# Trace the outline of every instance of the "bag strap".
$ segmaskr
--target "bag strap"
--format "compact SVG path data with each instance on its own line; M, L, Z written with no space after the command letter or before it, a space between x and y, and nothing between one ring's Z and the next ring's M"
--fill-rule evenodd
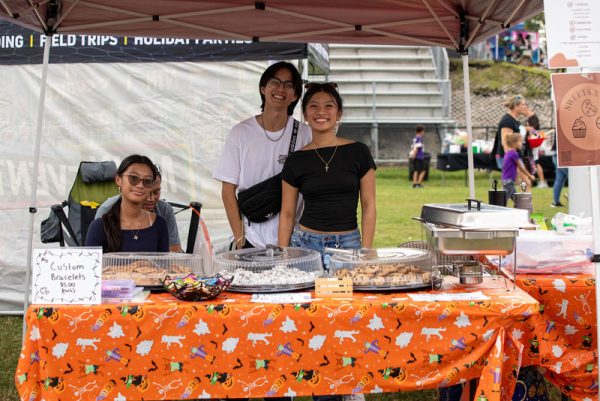
M289 147L288 156L294 151L299 127L299 121L295 119L294 118L294 122L292 134Z

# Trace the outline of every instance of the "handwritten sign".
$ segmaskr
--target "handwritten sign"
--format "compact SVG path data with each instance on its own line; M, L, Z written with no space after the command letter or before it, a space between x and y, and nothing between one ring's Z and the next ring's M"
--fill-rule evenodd
M58 249L34 249L32 257L32 295L34 304L48 303L53 304L99 304L101 300L102 248L60 248Z

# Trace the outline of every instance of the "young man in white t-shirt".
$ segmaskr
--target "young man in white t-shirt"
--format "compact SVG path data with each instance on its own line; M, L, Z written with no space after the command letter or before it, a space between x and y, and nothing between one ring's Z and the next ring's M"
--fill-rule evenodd
M239 249L245 247L263 247L269 244L277 244L279 214L262 223L249 222L243 215L241 220L237 197L237 192L248 188L281 172L288 153L294 124L293 111L302 95L302 79L295 66L287 62L279 62L267 68L259 80L259 89L262 102L261 107L262 113L244 120L233 127L226 141L218 164L213 174L213 178L222 182L222 197L228 220L233 234L234 248ZM294 150L300 149L311 141L311 131L307 125L300 123Z

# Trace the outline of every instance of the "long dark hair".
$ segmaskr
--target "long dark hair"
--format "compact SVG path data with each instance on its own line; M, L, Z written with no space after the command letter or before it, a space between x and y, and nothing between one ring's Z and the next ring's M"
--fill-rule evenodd
M333 83L325 82L323 83L310 83L306 85L306 92L302 100L302 111L304 115L306 112L307 106L309 102L314 95L319 92L323 92L328 94L332 96L334 100L337 104L339 112L343 112L343 101L337 89L337 84Z
M107 247L106 252L119 252L121 249L121 236L120 213L120 209L122 201L121 196L117 201L102 218L104 231L107 241ZM122 176L131 164L146 164L151 170L155 180L157 176L157 171L153 162L146 156L134 154L127 157L122 161L117 170L116 176Z
M269 66L263 73L259 82L259 93L261 98L261 110L264 111L265 103L265 96L260 90L262 88L266 87L268 81L275 76L278 71L282 69L286 69L289 70L292 76L292 81L294 85L294 89L297 99L288 106L287 114L291 116L302 95L302 79L300 74L296 67L291 63L282 61Z

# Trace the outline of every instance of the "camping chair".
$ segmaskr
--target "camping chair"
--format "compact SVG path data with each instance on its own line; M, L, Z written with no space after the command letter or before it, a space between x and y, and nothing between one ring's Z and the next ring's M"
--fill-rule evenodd
M84 246L87 233L90 223L94 220L97 206L110 197L119 193L114 178L118 167L113 161L91 162L84 161L80 163L75 180L66 201L51 206L51 215L49 219L56 217L60 222L57 238L42 240L42 242L59 242L62 248L66 244L70 246ZM63 209L68 205L68 218ZM66 230L67 236L63 235Z
M116 164L112 161L104 161L102 162L81 162L73 185L69 193L68 200L51 206L51 214L49 218L42 222L42 242L46 243L59 242L60 246L84 246L89 226L95 217L97 207L107 199L119 193L114 180L117 169ZM176 209L175 214L188 209L192 209L187 244L185 248L186 253L193 253L198 230L202 203L192 201L189 205L167 202ZM48 225L50 221L56 225L52 235L45 235L44 225ZM64 210L65 206L68 206L68 217Z

